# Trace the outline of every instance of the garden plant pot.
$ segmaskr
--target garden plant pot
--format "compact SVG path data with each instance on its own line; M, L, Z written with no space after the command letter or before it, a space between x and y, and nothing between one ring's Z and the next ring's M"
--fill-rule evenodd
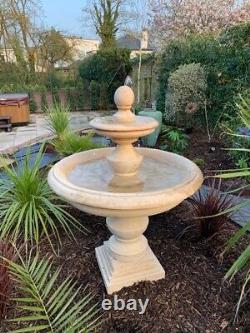
M158 121L159 124L154 131L154 132L142 138L142 140L143 144L150 147L154 147L155 146L159 135L161 130L162 120L162 113L159 111L147 110L143 110L138 113L139 116L144 116L153 118Z

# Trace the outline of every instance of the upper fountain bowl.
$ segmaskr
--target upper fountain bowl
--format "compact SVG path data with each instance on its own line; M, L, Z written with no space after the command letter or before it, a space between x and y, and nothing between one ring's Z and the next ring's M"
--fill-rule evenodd
M121 86L116 90L114 98L115 104L117 105L118 111L114 115L106 117L100 117L93 119L90 123L91 127L93 127L98 134L110 137L116 142L115 139L119 139L124 138L126 139L131 138L131 141L134 141L138 138L149 134L153 132L155 128L159 125L157 121L153 118L140 116L136 116L131 110L134 100L134 95L133 91L130 87L126 86Z

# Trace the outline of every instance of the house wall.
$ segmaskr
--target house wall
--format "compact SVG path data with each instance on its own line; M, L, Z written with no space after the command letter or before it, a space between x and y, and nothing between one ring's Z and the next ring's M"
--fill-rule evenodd
M73 60L75 61L80 60L87 56L87 55L91 53L95 53L99 48L100 41L96 40L85 39L79 38L65 38L66 42L70 45L69 46L73 48Z
M3 58L5 62L15 63L16 61L16 57L13 49L9 48L6 49L2 48L1 50L0 48L0 53Z
M132 59L133 59L139 56L140 52L143 54L141 55L150 54L153 52L150 50L141 50L143 51L137 50L131 50L130 57Z

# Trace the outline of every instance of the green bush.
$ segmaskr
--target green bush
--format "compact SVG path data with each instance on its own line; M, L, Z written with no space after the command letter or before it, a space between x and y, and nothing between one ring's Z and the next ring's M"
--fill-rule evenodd
M27 70L28 69L24 66L13 63L7 62L2 61L0 57L0 91L2 91L2 86L9 85L14 85L19 84L19 85L27 83L28 79Z
M59 138L61 138L64 134L66 132L69 130L70 122L70 118L69 113L70 111L69 106L64 106L58 103L54 103L53 107L46 110L48 117L48 126L51 131L55 135Z
M8 238L15 243L16 241L21 239L26 243L39 245L42 236L45 236L54 250L52 238L61 244L59 226L63 229L68 236L73 237L72 227L76 227L79 230L83 230L82 225L76 220L65 210L66 204L58 201L59 199L50 188L46 179L39 170L43 156L43 148L42 146L33 164L29 154L25 157L24 162L20 171L15 170L12 166L4 166L4 170L7 175L7 178L0 179L0 239Z
M236 319L239 309L241 303L244 298L249 293L250 273L250 246L249 243L232 265L228 271L225 276L226 279L233 279L238 272L242 271L244 278L243 284L236 310L235 319ZM250 128L250 100L248 97L247 99L241 98L241 102L236 104L237 106L242 123L248 128ZM249 179L250 175L250 167L247 166L242 169L228 170L223 171L216 176L217 178L226 179L233 179L241 177ZM250 223L249 219L246 219L244 226L237 231L235 233L229 240L227 245L226 250L228 250L235 246L241 239L245 235L250 232ZM231 213L249 205L250 204L250 200L249 198L237 204L230 210ZM238 149L239 153L243 152L250 155L250 147L244 146L240 148L233 148L233 150ZM239 191L243 190L241 186L238 190ZM247 140L249 140L249 136L245 136ZM232 134L237 137L239 134Z
M66 95L67 103L69 106L70 110L75 111L76 109L76 102L74 94L75 89L70 87L66 89Z
M52 89L52 93L53 103L58 104L60 103L59 90L57 88L53 88L55 89Z
M165 108L165 100L168 80L171 74L181 65L193 63L200 63L204 68L207 74L207 94L206 92L208 116L210 124L215 125L219 119L223 119L224 114L228 114L234 116L237 112L234 103L234 96L250 85L250 44L249 31L250 23L248 23L230 28L222 32L219 37L198 35L193 35L185 39L178 39L169 43L162 55L159 68L159 86L157 100L157 106L160 111L164 112ZM202 114L201 122L205 119Z
M102 145L94 143L92 139L94 134L93 132L86 134L88 135L81 136L73 132L66 132L59 138L55 139L52 143L55 149L60 155L67 156L71 155L78 152L94 149L103 147Z
M47 88L48 89L52 91L53 89L57 89L61 87L61 81L59 77L57 76L55 72L50 72L52 73L48 73L46 78L45 79L45 85Z
M123 85L126 77L132 69L130 59L130 51L126 49L112 49L108 50L100 50L95 54L83 60L79 67L79 74L82 79L89 84L89 89L91 93L91 100L92 108L101 107L105 107L110 104L114 105L113 104L113 98L115 91L119 86Z
M178 126L187 127L192 127L193 119L193 115L198 111L200 107L204 109L205 99L205 94L207 86L205 70L203 68L200 64L190 63L192 64L186 64L179 66L177 70L172 73L171 74L168 80L168 85L167 89L168 93L166 99L166 111L165 118L168 122L172 122Z
M87 89L88 91L88 85L78 77L76 83L75 89L76 95L76 109L79 110L83 110L87 103L88 98L89 100L89 95Z
M223 139L226 143L226 144L232 148L228 150L230 156L238 168L243 168L246 166L250 166L250 157L249 153L250 145L250 137L239 133L239 128L246 126L247 129L250 119L250 111L249 107L250 103L250 90L248 89L241 94L235 98L235 107L238 112L237 116L235 117L228 116L226 120L222 122L220 127L223 132Z
M219 36L219 41L223 44L228 46L229 47L231 46L235 48L236 46L240 47L245 46L250 44L249 38L250 34L250 24L248 23L243 23L245 24L235 25L237 26L232 26L222 31L220 35Z
M47 112L46 111L48 107L47 99L46 96L46 92L44 91L42 91L41 96L41 108L43 112Z
M32 113L36 111L37 109L37 105L35 101L35 99L34 101L31 97L29 100L29 104L30 112L32 112Z
M98 110L100 107L100 85L97 81L93 80L90 83L90 91L91 109L94 110Z
M162 145L161 143L160 148L163 150L170 151L177 154L181 154L185 151L188 146L188 137L181 129L172 127L170 126L162 125L161 134L161 139Z

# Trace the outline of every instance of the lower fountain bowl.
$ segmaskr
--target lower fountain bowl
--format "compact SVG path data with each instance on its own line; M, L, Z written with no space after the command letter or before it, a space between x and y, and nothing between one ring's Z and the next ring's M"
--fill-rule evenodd
M143 234L148 225L148 216L169 210L194 193L200 186L203 179L200 169L192 162L185 158L175 154L153 149L140 148L136 151L144 157L137 175L140 182L132 186L112 186L113 174L107 158L112 152L114 148L104 148L84 152L72 155L62 160L53 166L49 173L48 180L50 185L55 192L80 210L93 214L107 217L107 227L113 235L106 241L95 249L98 264L108 294L112 293L141 281L155 281L165 277L165 271L152 251L149 246L147 240ZM126 180L123 176L123 181L126 185ZM120 182L116 178L115 184Z
M143 161L138 176L142 181L138 186L130 187L112 187L112 171L106 159L112 152L114 148L103 148L77 153L65 158L53 166L49 173L48 180L50 186L56 193L74 206L83 211L93 214L108 217L121 217L125 215L128 217L139 216L148 216L167 211L177 205L185 199L190 196L201 186L203 179L200 169L191 161L179 155L154 149L144 148L136 148L137 152L143 156Z

